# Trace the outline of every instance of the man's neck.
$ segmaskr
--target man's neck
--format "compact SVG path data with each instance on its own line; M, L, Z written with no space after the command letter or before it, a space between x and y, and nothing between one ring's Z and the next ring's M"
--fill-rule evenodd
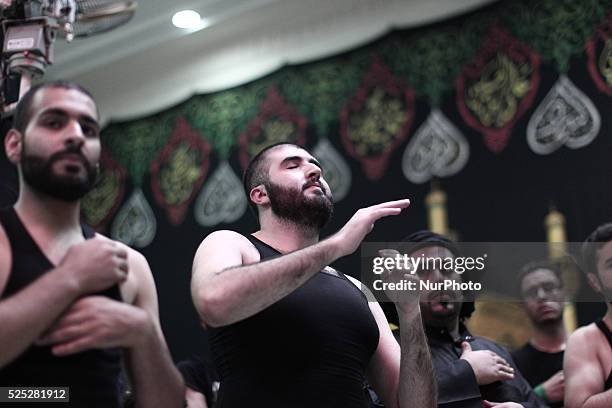
M298 250L317 243L319 240L319 235L318 231L308 229L290 222L273 217L269 217L261 220L261 229L252 235L276 249L282 253L286 253Z
M52 233L58 233L67 232L71 230L80 231L80 208L79 201L69 202L58 200L32 190L22 183L21 185L19 197L14 207L20 218L26 225L44 229Z
M554 323L543 325L534 326L533 331L533 335L530 341L531 345L537 349L544 352L553 353L561 351L565 349L567 338L567 332L561 319L559 321Z
M454 341L461 337L459 329L459 319L457 315L453 317L448 319L441 320L437 320L433 319L429 321L423 321L424 325L440 330L445 329Z
M449 321L446 327L449 333L455 342L459 337L460 338L459 326L459 322L458 318Z

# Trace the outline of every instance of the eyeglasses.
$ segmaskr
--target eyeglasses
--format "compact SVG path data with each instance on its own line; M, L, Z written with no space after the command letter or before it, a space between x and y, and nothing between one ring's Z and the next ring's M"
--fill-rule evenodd
M522 294L524 298L529 299L544 298L557 295L560 293L562 288L560 286L553 283L546 283L541 285L532 287L524 291Z

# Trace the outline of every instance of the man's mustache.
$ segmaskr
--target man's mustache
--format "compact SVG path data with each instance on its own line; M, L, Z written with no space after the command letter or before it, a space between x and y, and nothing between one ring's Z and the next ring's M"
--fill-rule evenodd
M62 151L54 153L48 160L48 163L51 164L57 161L67 157L74 157L81 161L84 166L89 169L93 167L92 166L82 152L78 146L70 146Z
M310 187L315 186L319 187L326 195L327 192L324 186L318 181L307 181L303 186L303 190L305 190Z

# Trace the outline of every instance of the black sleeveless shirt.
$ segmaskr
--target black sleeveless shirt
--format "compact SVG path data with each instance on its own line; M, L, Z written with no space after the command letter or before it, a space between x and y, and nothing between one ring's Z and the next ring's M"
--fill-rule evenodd
M597 326L603 333L606 337L612 349L612 334L607 326L604 321L600 319L595 322ZM605 390L611 389L612 387L612 371L611 371L605 383Z
M30 405L26 403L17 403L16 406L23 408L30 406L85 407L115 408L120 406L119 401L118 379L120 371L121 349L90 350L64 357L57 357L53 355L49 346L32 346L5 367L0 368L0 386L35 386L39 387L68 386L70 403L34 403ZM10 242L12 257L12 265L8 281L0 299L5 299L16 293L53 268L55 267L42 252L25 228L14 209L0 210L0 221ZM114 286L98 294L117 300L122 300L118 286ZM95 232L83 225L83 236L88 239L94 236Z
M342 274L336 275L321 271L304 284L279 301L247 319L222 327L208 329L213 360L219 374L221 383L217 408L258 407L275 408L355 408L367 407L363 386L367 366L378 345L379 332L366 298L360 290ZM280 255L278 251L252 236L247 236L259 252L262 260Z

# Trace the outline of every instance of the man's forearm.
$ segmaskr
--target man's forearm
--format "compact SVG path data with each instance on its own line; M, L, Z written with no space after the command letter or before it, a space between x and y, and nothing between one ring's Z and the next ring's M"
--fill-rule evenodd
M198 289L200 293L195 293L196 305L207 324L211 326L222 326L242 320L255 314L281 299L299 287L325 266L337 259L340 255L333 239L328 239L311 246L265 261L248 265L228 268L216 273L215 277L208 282L208 287Z
M156 408L171 408L184 406L185 389L182 378L173 363L166 346L158 334L153 334L140 344L127 350L127 356L134 394L137 407Z
M44 332L79 295L78 285L68 279L64 279L61 271L55 269L45 274L34 282L11 296L0 301L0 324L2 328L0 332L0 367L4 366L21 354Z
M437 407L437 390L430 353L423 327L418 302L411 311L405 312L398 311L400 322L401 350L400 382L399 387L399 406L403 408L414 407L433 408Z

